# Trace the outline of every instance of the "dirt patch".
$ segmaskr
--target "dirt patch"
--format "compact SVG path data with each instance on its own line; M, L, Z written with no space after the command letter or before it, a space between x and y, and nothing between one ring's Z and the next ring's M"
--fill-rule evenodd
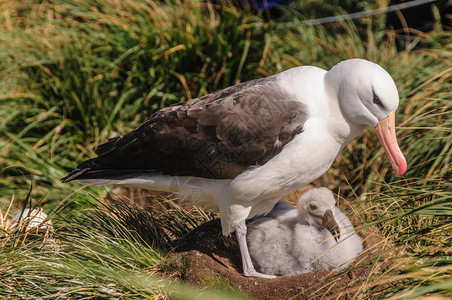
M338 273L322 270L291 276L283 276L272 279L246 277L242 275L241 258L235 237L224 237L221 233L221 228L219 220L214 220L203 224L197 228L182 240L176 250L162 263L161 268L165 274L193 283L203 286L212 286L213 277L219 277L234 287L255 299L287 299L293 297L297 299L330 298L348 299L361 292L361 288L371 274L382 273L390 263L383 253L387 252L389 246L386 240L373 229L367 228L362 230L358 233L364 240L364 250L350 267ZM356 220L351 221L356 225Z

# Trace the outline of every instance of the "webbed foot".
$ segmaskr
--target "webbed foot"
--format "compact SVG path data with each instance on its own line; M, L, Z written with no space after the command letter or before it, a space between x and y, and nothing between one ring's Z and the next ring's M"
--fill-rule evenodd
M278 276L266 274L258 272L254 270L252 270L250 271L244 272L244 276L250 277L267 278L275 278Z

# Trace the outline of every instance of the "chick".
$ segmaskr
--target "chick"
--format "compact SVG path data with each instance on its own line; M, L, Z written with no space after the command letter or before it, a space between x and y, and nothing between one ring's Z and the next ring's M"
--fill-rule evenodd
M273 275L293 275L320 269L339 271L347 267L363 249L362 240L356 233L349 219L335 206L336 202L331 191L325 188L316 188L307 192L300 197L297 208L281 200L267 215L255 219L248 224L248 236L247 240L250 254L253 261L260 272Z

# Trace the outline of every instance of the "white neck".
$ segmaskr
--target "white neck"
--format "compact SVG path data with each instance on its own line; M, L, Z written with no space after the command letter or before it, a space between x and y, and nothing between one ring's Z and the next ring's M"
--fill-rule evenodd
M339 106L337 93L339 83L336 80L331 78L325 70L314 67L305 66L291 69L278 75L281 80L283 86L289 94L292 94L294 98L308 105L310 115L317 118L321 119L324 123L332 138L334 139L341 149L344 147L364 130L365 126L358 126L353 124L348 120L345 117ZM325 97L321 96L323 89Z
M331 134L335 139L337 143L341 145L341 149L363 132L366 127L365 125L359 126L353 123L347 119L340 107L338 96L336 92L338 88L335 82L331 82L330 77L325 74L324 83L325 92L327 96L325 104L322 108L324 112L328 112L320 116L324 119L328 129Z

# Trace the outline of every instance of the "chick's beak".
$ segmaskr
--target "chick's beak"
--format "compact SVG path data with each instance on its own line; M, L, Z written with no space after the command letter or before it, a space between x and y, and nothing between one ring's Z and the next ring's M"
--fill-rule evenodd
M407 164L406 160L399 147L396 136L395 131L395 113L390 113L389 117L379 122L378 123L376 128L377 134L380 140L389 159L396 176L402 176L405 172L407 168Z
M324 214L322 218L322 223L325 228L332 234L336 242L337 242L340 237L340 234L339 227L334 217L334 215L331 209L327 209Z

